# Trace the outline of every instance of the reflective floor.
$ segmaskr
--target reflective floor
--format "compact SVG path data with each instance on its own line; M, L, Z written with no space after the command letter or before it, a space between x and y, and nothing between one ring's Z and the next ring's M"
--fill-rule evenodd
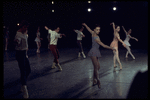
M28 51L29 60L31 67L31 73L28 78L27 87L28 85L29 98L43 98L41 99L48 98L74 98L91 99L112 98L110 99L122 98L126 98L131 84L134 78L138 71L144 71L148 70L148 54L147 50L131 50L136 59L134 61L130 55L128 59L125 58L126 50L120 50L119 53L120 58L123 68L120 72L119 69L119 65L114 72L113 63L113 53L111 50L103 49L101 51L102 57L99 59L100 65L99 75L101 84L100 90L97 85L93 86L92 87L93 67L91 59L87 55L87 59L78 58L78 48L67 48L65 49L59 49L60 57L59 61L62 68L62 72L58 71L58 68L54 69L51 69L53 58L52 52L46 49L41 49L41 54L36 54L36 49L32 49ZM20 86L21 88L20 79L20 74L18 64L15 58L15 51L8 51L4 53L3 74L4 80L3 78L4 90L4 98L23 98L20 92ZM85 54L88 54L89 49L85 49Z

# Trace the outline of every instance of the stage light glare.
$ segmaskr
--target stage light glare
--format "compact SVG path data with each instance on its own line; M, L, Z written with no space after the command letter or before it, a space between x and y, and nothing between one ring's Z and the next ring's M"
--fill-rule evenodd
M113 7L114 12L117 8L115 7Z
M54 4L54 1L52 1L52 4Z
M51 11L54 12L54 10Z
M91 12L91 8L88 8L88 12Z
M88 1L88 3L91 3L91 1Z
M19 23L17 23L17 26L19 26Z

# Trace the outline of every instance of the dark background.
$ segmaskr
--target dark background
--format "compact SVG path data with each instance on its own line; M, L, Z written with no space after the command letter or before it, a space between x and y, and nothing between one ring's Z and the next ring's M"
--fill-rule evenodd
M131 28L132 30L131 36L132 36L138 39L140 41L136 42L136 41L131 39L130 42L132 50L133 49L147 49L148 45L148 2L144 1L131 1L126 2L120 1L122 2L116 1L108 2L92 1L89 5L87 1L54 1L54 4L52 5L51 1L13 1L9 2L7 1L3 1L3 26L9 26L10 36L8 48L10 50L14 50L15 46L13 44L13 40L18 29L17 23L22 22L20 21L24 19L27 20L30 24L28 31L29 38L28 39L29 49L36 48L35 37L36 39L36 32L39 25L40 27L41 38L43 38L42 43L42 47L40 48L47 48L48 43L47 39L47 35L48 33L44 28L45 25L52 29L54 25L59 25L60 27L60 33L62 33L66 34L66 37L62 37L64 38L58 40L58 48L67 48L77 47L76 41L77 35L73 30L74 29L79 29L82 27L82 23L84 22L92 29L93 25L96 24L100 24L101 28L101 31L99 35L102 42L107 45L110 45L113 39L113 29L111 25L109 24L114 21L116 25L122 26L123 25L127 31ZM83 42L83 47L86 48L90 49L91 47L91 35L85 28L83 32L86 36L87 37L83 38L82 44ZM125 38L125 34L121 26L120 34L121 39L124 40ZM119 47L120 49L124 49L124 48L121 43L119 43ZM114 11L113 12L112 8L116 5L117 9L118 10ZM89 7L93 10L90 12L86 11ZM52 9L56 10L53 14ZM4 43L4 38L3 40L3 45Z

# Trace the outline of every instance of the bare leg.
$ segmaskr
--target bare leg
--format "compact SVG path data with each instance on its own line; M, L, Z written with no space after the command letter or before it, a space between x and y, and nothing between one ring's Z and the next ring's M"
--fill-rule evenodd
M37 53L40 53L40 46L41 46L40 42L37 42L36 40L37 48Z
M133 59L135 59L134 55L131 53L131 50L129 46L126 46L126 48L131 56L132 56Z
M114 55L113 59L114 61L114 68L117 67L116 64L116 53L117 52L113 51Z
M5 50L7 50L8 43L8 39L6 37L5 41L6 39L5 46Z
M126 57L127 58L128 58L128 54L129 52L127 50Z
M120 61L119 56L118 49L116 49L116 59L119 64L120 68L121 69L122 69L122 65Z
M96 78L98 84L98 88L100 88L100 82L98 74L98 69L100 68L98 64L99 63L97 57L91 57L91 58L94 68L93 77L94 75L93 79L93 83Z

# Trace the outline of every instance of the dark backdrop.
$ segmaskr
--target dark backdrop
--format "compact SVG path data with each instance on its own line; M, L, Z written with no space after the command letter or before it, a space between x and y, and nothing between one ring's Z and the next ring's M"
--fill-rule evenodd
M66 37L62 37L64 38L58 40L58 48L64 48L69 47L69 48L73 47L77 47L76 40L77 35L76 34L73 30L74 29L80 29L84 21L91 29L94 24L100 24L101 28L101 31L99 35L101 40L104 44L109 45L113 39L113 29L110 23L113 22L118 25L120 26L124 26L127 31L131 28L132 30L131 36L135 37L140 41L136 42L136 41L131 39L130 42L132 50L133 49L147 49L148 45L148 2L144 2L140 1L136 2L120 2L116 1L112 2L103 2L93 1L89 4L85 1L54 1L54 4L52 5L51 1L39 1L41 2L36 1L30 2L32 1L18 1L14 2L14 1L9 2L7 1L3 1L3 25L8 26L9 26L10 36L9 42L8 49L13 50L14 50L13 40L18 29L17 23L22 22L20 21L24 19L27 20L30 24L28 31L29 36L28 40L29 44L29 49L32 48L36 48L36 44L34 41L36 34L37 27L40 26L40 30L41 36L43 39L42 44L42 48L47 48L47 33L48 33L44 28L45 25L49 27L49 28L53 28L54 25L59 25L60 27L60 33L62 33L66 34ZM92 47L91 46L91 36L89 32L88 32L85 28L83 32L85 36L87 37L83 38L83 47L88 48ZM123 27L121 27L120 34L121 39L124 40L125 38L125 34L122 28ZM117 6L117 10L115 11L112 10L113 6ZM123 47L120 42L119 44L119 48L123 50ZM93 10L90 12L86 11L89 7ZM56 10L53 14L52 9ZM4 40L3 43L4 45Z

